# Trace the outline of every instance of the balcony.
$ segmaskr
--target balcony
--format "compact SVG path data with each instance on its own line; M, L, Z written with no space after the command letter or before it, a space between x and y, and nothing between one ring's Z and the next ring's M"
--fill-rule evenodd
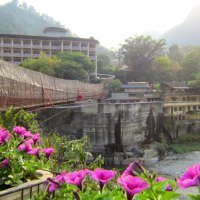
M96 49L92 47L89 47L89 51L96 51Z
M13 57L22 57L22 53L13 53Z
M50 45L42 45L42 49L50 49Z
M87 50L88 52L88 47L81 47L81 50Z
M11 57L13 55L10 53L3 53L3 56L6 57Z
M171 107L175 106L173 107L180 106L191 106L195 105L196 106L200 105L200 102L198 101L170 101L172 102L168 101L170 102L165 102L163 103L163 107Z
M80 46L72 46L72 50L79 50L80 51L81 50Z
M52 46L52 49L55 50L61 50L61 46Z
M17 48L21 48L22 46L23 45L19 43L15 43L14 45L13 43L13 47Z
M25 53L24 52L23 57L31 57L31 53Z
M6 47L12 47L12 44L10 43L3 43L3 46Z
M23 47L26 48L31 48L31 44L23 44Z
M33 59L34 58L37 58L41 55L39 54L32 54Z
M71 50L71 46L63 46L63 49L66 50Z
M41 45L39 44L35 44L31 46L33 47L31 48L36 49L41 49Z

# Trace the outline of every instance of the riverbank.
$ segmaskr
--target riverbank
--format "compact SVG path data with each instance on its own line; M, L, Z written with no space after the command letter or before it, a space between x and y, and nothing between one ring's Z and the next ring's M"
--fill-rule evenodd
M182 176L186 169L190 166L195 164L200 163L200 153L199 151L195 151L193 152L181 154L175 154L168 156L166 156L163 160L159 161L152 166L149 170L157 172L157 173L167 177L170 177L171 179L180 177L181 176ZM186 199L190 199L185 195L189 193L196 194L198 193L197 188L193 187L191 188L178 190L182 195L181 199L188 200Z

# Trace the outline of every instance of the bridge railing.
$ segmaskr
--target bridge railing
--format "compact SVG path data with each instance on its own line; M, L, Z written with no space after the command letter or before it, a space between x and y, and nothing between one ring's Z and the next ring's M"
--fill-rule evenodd
M61 103L65 103L77 100L78 95L83 95L85 99L94 98L100 98L106 94L103 84L95 84L87 83L76 80L66 80L53 77L34 71L30 70L17 66L11 64L0 60L0 109L4 110L10 106L19 107L32 107L50 105Z

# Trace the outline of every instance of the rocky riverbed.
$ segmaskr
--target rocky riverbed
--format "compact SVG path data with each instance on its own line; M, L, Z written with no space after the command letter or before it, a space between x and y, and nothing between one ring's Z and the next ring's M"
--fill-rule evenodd
M153 166L149 168L149 170L157 172L157 173L167 177L170 177L171 179L180 177L185 171L188 167L195 164L200 163L200 153L199 151L195 151L193 152L182 154L175 154L168 156L167 156L162 160L155 163L154 164ZM185 199L183 200L190 199L185 195L189 193L197 194L197 188L193 187L194 188L190 188L182 190L179 189L178 192L180 192L182 195L180 199Z
M158 172L158 173L168 175L174 177L178 177L182 175L188 167L195 164L200 163L200 153L199 151L195 151L193 152L182 154L175 154L168 156L167 156L162 160L159 161L154 164L150 169L151 170Z

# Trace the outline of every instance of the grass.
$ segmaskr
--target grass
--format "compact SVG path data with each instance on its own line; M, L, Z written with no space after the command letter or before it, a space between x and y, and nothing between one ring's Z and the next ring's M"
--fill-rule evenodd
M176 153L185 153L195 151L200 151L200 133L190 133L186 135L180 137L175 140L174 141L171 147L172 147L172 150Z

